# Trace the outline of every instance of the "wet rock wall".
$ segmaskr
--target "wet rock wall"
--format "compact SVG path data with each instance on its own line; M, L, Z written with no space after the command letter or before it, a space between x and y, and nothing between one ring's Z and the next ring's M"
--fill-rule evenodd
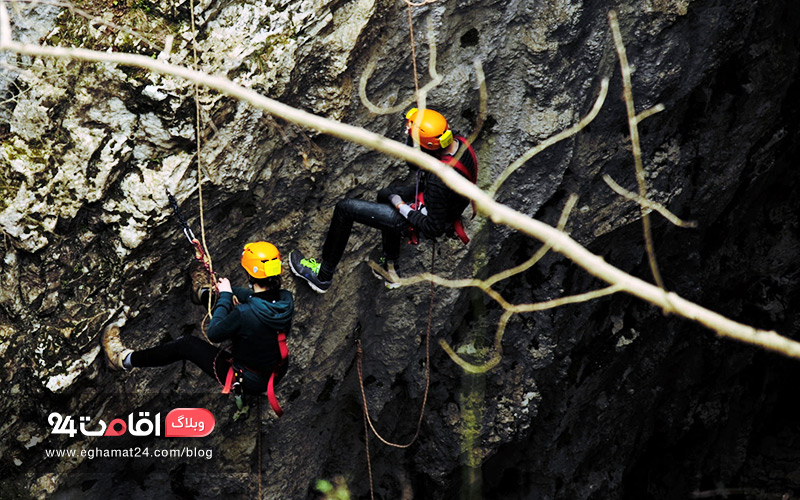
M35 59L17 79L3 138L2 279L3 413L3 477L15 497L213 498L222 495L253 496L260 485L266 498L314 498L313 481L343 474L354 495L367 497L368 485L354 339L360 331L370 412L381 432L399 441L412 435L424 391L424 344L429 294L427 284L385 292L364 264L379 242L375 231L357 227L331 293L319 297L286 276L285 285L296 294L298 313L291 339L292 369L279 390L288 415L277 421L262 406L259 419L231 423L232 403L218 395L214 382L189 365L121 374L108 370L96 343L103 324L125 306L131 311L122 338L137 349L185 334L201 335L203 312L189 306L184 272L191 252L169 211L164 186L174 193L197 231L200 213L197 171L203 176L203 218L216 270L238 277L238 247L256 237L318 255L334 204L343 196L372 199L375 190L407 171L395 160L294 126L206 90L199 93L202 121L200 153L196 154L194 88L186 82L115 66ZM712 333L623 295L512 319L504 336L502 363L483 377L466 376L433 341L430 391L419 442L401 451L369 441L377 497L397 498L403 490L421 498L477 497L500 498L685 498L690 491L745 486L761 492L794 492L794 471L781 443L793 441L786 381L797 371L787 359L718 339ZM793 335L796 330L797 232L796 173L797 8L790 3L694 0L617 4L631 63L637 111L662 102L667 110L640 123L650 196L700 228L679 230L654 218L658 257L668 289L741 321ZM473 61L479 59L487 77L488 113L475 145L481 161L481 186L487 186L514 158L589 112L603 77L611 78L608 102L590 127L532 159L499 192L501 201L554 225L569 193L581 196L568 228L576 239L624 270L648 277L637 207L615 196L600 178L605 173L629 188L635 185L619 72L603 2L441 2L413 9L420 79L427 82L425 26L432 25L441 83L427 100L447 115L456 131L472 132L480 105ZM414 92L405 7L402 3L362 0L355 2L197 3L198 68L231 78L270 97L395 138L402 137L401 113L373 116L357 99L358 81L372 59L377 63L365 90L381 107L404 101ZM43 448L100 446L99 442L50 435L46 416L53 411L108 419L134 411L167 411L178 406L209 407L220 426L206 444L217 453L213 460L45 460ZM102 50L115 43L159 58L158 44L173 36L172 63L192 63L189 2L102 10L112 21L150 26L149 44L63 13L42 40L54 44L79 43ZM489 275L525 260L540 245L478 217L468 224L473 243L439 242L433 268L446 277ZM478 361L490 348L501 310L481 293L436 288L431 332ZM601 286L569 262L550 254L538 266L497 286L514 303L544 300ZM404 249L403 274L428 268L432 244Z

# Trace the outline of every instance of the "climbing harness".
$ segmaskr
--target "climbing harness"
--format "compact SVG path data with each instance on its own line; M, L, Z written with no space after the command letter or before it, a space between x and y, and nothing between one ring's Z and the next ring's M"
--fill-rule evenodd
M471 145L463 136L455 136L455 139L466 146L466 150L471 156L472 161L476 171L472 171L457 158L451 155L445 155L441 161L452 167L459 172L467 179L474 184L477 182L477 157ZM470 240L464 228L462 219L460 217L452 223L452 230L454 235L459 238L462 243L466 245ZM418 171L416 190L415 201L409 205L412 210L421 210L425 209L424 197L424 193L419 190L419 176L421 172ZM410 225L408 243L414 245L419 244L419 230ZM474 218L476 212L474 200L472 202L472 213L471 218Z
M269 372L264 372L251 369L247 367L234 367L232 361L224 383L218 380L222 388L221 394L234 393L238 410L234 417L234 421L238 419L242 413L245 417L249 409L243 402L242 393L241 389L244 382L244 371L249 371L261 375L265 375ZM281 356L281 361L275 366L270 374L267 391L266 392L270 405L277 416L280 417L284 414L275 394L274 387L282 378L281 371L285 365L289 354L288 346L286 342L286 334L280 331L277 336L278 343Z
M273 370L268 383L267 395L271 406L278 417L283 416L283 411L275 396L274 385L281 379L280 371L284 366L288 358L289 353L286 341L286 334L281 331L278 335L278 340L281 356L281 360Z
M445 162L457 170L473 184L477 184L478 164L477 155L468 140L460 135L455 138L462 144L466 146L466 150L470 155L474 168L471 172L460 160L460 156L456 157L450 155L446 155ZM453 222L453 230L457 237L461 240L464 245L468 244L470 240L464 229L462 220L460 217ZM475 202L471 200L472 212L470 219L475 217L476 211Z

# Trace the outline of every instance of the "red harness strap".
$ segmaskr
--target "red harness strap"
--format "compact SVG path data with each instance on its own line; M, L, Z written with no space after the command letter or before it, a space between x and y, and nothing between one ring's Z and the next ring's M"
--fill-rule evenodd
M453 224L453 228L456 235L465 245L469 243L470 239L467 234L463 226L463 223L461 219L457 219Z
M266 393L271 407L278 417L283 416L283 411L278 401L274 391L275 380L288 358L289 352L285 333L279 332L277 338L281 356L281 360L274 368L270 376ZM232 364L227 373L225 383L222 390L222 394L229 394L234 384L234 380L237 374Z
M271 406L276 415L279 417L283 416L283 411L274 393L274 383L276 377L288 358L289 351L286 341L286 334L280 331L278 335L278 340L281 356L281 360L274 368L269 380L267 392L267 396Z
M235 376L235 371L232 364L227 373L226 379L222 390L222 394L229 394L231 390Z
M441 160L454 168L458 171L473 184L477 184L477 173L478 163L477 156L471 145L464 137L456 136L457 140L467 147L467 151L470 155L474 169L472 171L468 168L460 161L451 155L447 155ZM471 218L474 218L476 211L474 201L471 203L472 207L472 214Z

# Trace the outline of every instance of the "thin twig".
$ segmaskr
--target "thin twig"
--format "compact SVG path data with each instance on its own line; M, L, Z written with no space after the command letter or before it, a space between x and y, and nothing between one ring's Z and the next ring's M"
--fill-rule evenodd
M371 112L375 114L393 114L404 110L415 101L418 103L417 107L421 109L425 107L425 101L428 92L440 84L443 79L436 70L436 65L437 53L435 39L432 22L429 20L427 27L428 31L429 57L428 63L431 80L421 88L417 88L412 96L404 100L399 104L389 107L380 107L371 102L367 94L366 90L368 82L374 71L378 61L377 48L373 53L365 68L359 80L359 96L363 105Z
M555 308L570 304L586 302L617 293L624 290L619 286L613 285L604 288L575 295L562 297L542 302L526 304L510 305L505 309L498 326L495 337L495 348L490 359L481 365L475 365L462 359L443 338L439 340L440 345L454 362L470 373L483 373L495 367L502 358L502 347L501 343L506 324L513 314L520 313L541 311Z
M620 195L627 199L635 202L641 206L651 210L655 210L676 226L687 228L693 228L697 227L696 221L683 221L662 205L647 199L643 198L637 194L627 190L614 181L607 173L603 178L610 188Z
M713 498L718 497L727 498L732 495L753 497L762 500L790 500L794 498L790 493L771 493L765 492L756 488L749 488L743 487L741 488L719 488L714 490L696 491L691 494L691 498Z
M628 62L625 48L620 31L616 12L612 10L608 14L616 50L618 54L623 82L623 92L629 126L637 182L641 199L647 199L647 188L642 159L638 128L638 122L633 99L631 76L632 71ZM657 285L661 288L665 288L656 259L649 215L646 206L641 206L642 221L645 244L652 275Z
M510 165L506 169L497 179L488 190L489 196L494 197L499 189L509 176L522 166L533 157L549 147L576 134L588 125L597 115L602 107L608 91L609 80L605 77L601 82L601 86L599 94L590 112L573 126L555 135L550 137L541 143L527 151Z
M518 266L496 274L486 280L486 285L490 287L498 282L525 271L537 263L551 248L545 243L529 260ZM564 231L572 210L577 203L579 198L576 194L572 194L568 199L563 209L558 223L556 227L559 231Z
M409 0L404 0L407 6L412 7L419 7L430 4L436 3L439 0L425 0L421 2L416 3Z

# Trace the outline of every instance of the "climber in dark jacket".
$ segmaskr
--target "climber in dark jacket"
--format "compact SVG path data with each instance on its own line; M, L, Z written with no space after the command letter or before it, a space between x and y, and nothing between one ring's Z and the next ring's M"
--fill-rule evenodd
M408 236L410 232L419 233L430 239L435 239L452 230L453 226L469 203L468 199L460 195L448 187L435 175L409 164L416 173L416 185L400 187L392 186L381 189L377 195L377 202L346 198L337 203L323 247L321 262L305 257L297 250L291 251L289 260L292 272L307 282L317 292L324 293L330 288L335 270L344 253L354 221L382 230L383 267L387 271L396 271L396 262L399 256L402 236ZM420 144L422 150L454 168L463 176L475 183L477 175L477 159L471 146L464 137L456 135L450 130L446 120L440 113L426 108L421 115L415 107L406 114L407 141L409 145ZM387 288L394 288L400 285L391 281L386 281Z
M275 368L279 367L274 384L286 373L287 361L282 358L279 334L288 335L294 312L293 294L281 288L280 274L281 270L279 251L271 244L264 241L246 244L240 261L250 277L252 290L231 286L228 279L222 278L217 285L219 294L206 335L211 342L231 341L231 352L224 351L195 336L187 335L155 347L137 351L125 348L120 339L120 322L108 325L105 329L102 341L109 362L114 368L128 370L137 367L165 366L177 361L189 360L218 381L225 381L231 366L245 393L262 393L267 390L269 379ZM213 288L208 271L197 260L192 275L192 300L197 304L208 303Z

